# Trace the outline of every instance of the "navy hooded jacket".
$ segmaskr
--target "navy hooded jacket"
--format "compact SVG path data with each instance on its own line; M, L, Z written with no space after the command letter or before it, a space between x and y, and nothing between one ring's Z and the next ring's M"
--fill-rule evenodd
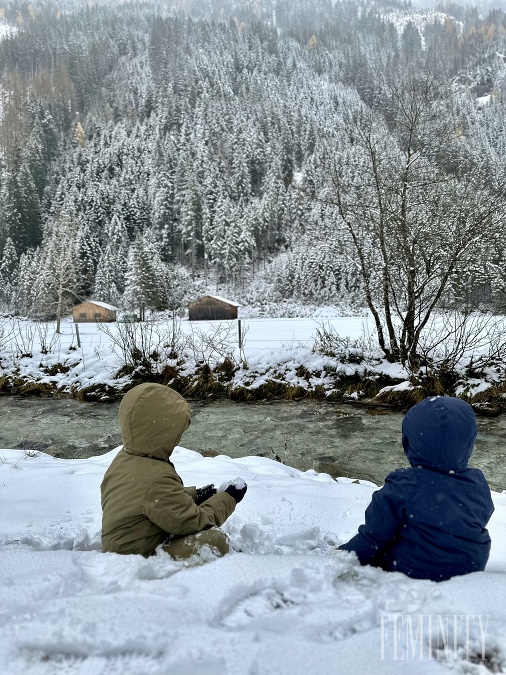
M359 533L339 549L355 552L361 563L378 566L388 571L398 571L414 578L442 581L458 575L484 570L489 556L491 540L486 527L494 509L489 488L480 470L466 467L476 439L476 421L472 407L460 399L449 397L431 397L414 406L407 414L402 424L402 443L411 467L397 470L388 475L384 486L373 494L372 500L365 513L365 524L359 527Z

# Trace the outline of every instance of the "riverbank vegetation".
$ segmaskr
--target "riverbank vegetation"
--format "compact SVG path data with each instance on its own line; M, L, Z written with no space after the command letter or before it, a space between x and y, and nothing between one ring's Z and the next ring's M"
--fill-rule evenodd
M461 344L455 334L453 350L448 350L448 339L443 342L444 350L435 345L426 351L426 362L415 371L389 362L377 347L375 337L364 332L368 317L336 318L318 322L308 319L243 319L241 349L238 343L237 322L193 322L159 318L140 323L90 325L82 329L78 345L74 325L66 320L59 335L54 332L54 324L7 319L0 323L0 395L18 394L26 396L69 396L82 400L113 400L121 397L127 389L143 381L153 381L169 385L188 398L204 399L225 397L236 401L295 400L304 398L406 409L428 395L459 395L470 402L478 413L493 415L506 410L506 386L503 329L494 341L488 315L471 318L475 333L473 342L466 340ZM451 318L440 317L440 329Z

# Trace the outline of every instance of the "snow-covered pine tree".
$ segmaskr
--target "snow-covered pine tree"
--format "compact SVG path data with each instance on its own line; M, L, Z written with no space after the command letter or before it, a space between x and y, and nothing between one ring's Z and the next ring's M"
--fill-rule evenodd
M14 290L17 284L17 275L19 263L17 252L12 240L9 236L5 243L0 261L0 300L7 309L10 309L12 305Z
M35 298L37 291L37 284L39 277L39 273L41 266L41 252L40 248L30 249L20 255L17 280L14 286L11 299L12 311L16 314L28 316L32 314L35 303Z
M137 237L131 244L128 252L127 267L125 278L126 283L123 303L130 307L138 309L141 321L145 320L146 309L154 310L162 308L163 300L161 292L162 287L160 274L164 267L162 263L151 233L147 232L143 235Z
M118 306L125 290L125 276L127 268L127 259L129 252L129 245L126 227L118 215L114 214L107 228L106 242L99 259L95 280L93 295L98 300Z

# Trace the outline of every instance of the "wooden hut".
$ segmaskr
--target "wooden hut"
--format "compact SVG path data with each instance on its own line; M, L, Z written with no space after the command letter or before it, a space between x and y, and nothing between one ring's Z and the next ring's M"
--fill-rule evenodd
M88 300L77 305L72 308L73 321L77 323L82 322L112 322L116 321L117 315L117 308L109 304L93 300Z
M207 295L196 300L188 305L190 321L207 320L230 320L238 318L238 309L240 305L236 303L219 296Z

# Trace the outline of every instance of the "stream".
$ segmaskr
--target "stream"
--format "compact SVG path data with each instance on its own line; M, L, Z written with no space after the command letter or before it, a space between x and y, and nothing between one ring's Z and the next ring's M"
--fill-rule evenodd
M386 475L394 469L407 464L401 445L402 413L353 406L311 401L258 403L247 404L222 400L209 402L191 402L192 424L182 438L181 445L209 456L220 454L236 457L260 455L276 459L302 470L312 469L336 476L347 476L382 484ZM60 458L85 458L105 453L121 443L118 422L118 403L87 403L69 399L2 397L0 401L0 448L23 448L28 451L42 451ZM478 418L478 437L471 464L483 471L492 489L506 490L506 416L493 418Z

